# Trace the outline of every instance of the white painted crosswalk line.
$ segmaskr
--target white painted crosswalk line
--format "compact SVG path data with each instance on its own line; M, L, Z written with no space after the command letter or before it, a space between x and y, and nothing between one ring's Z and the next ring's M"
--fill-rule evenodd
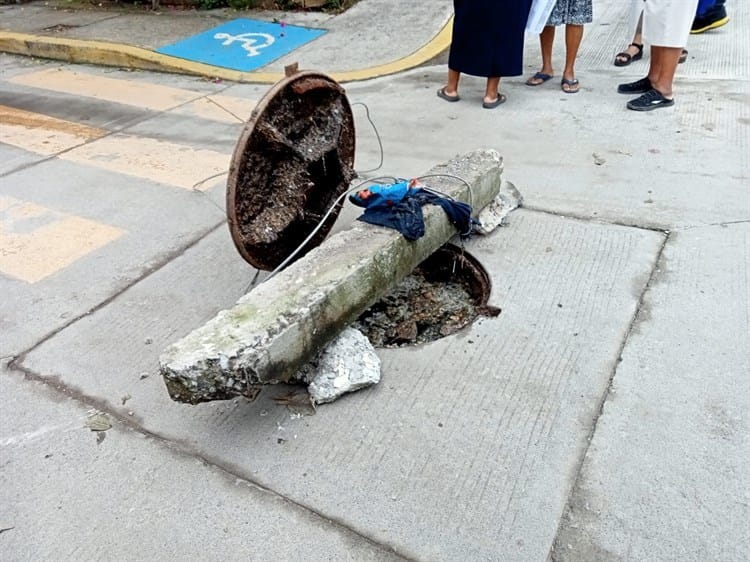
M212 183L199 183L207 178L226 171L232 154L188 146L189 139L183 144L152 138L121 133L109 135L106 131L11 108L0 107L0 141L41 155L57 155L63 159L187 189L209 189ZM192 118L223 123L240 125L248 119L256 104L254 100L216 94L210 94L160 85L95 75L66 69L46 69L18 75L7 80L15 84L85 97L178 115L188 120Z
M228 170L231 154L192 147L151 138L120 134L105 137L106 131L25 111L0 106L0 141L45 156L56 155L63 159L191 190L195 185L209 177ZM202 190L208 189L212 184L208 182L195 187Z
M59 212L28 202L9 197L0 197L0 273L28 283L35 283L59 271L82 257L115 240L124 234L123 230L112 226L69 214Z
M198 149L165 141L122 134L114 134L91 143L61 154L58 158L104 169L186 189L207 190L213 184L209 182L193 187L205 179L228 170L230 162L231 155L204 149Z
M41 71L17 75L7 80L11 83L63 93L133 106L154 111L165 111L175 109L177 113L223 122L237 122L237 116L243 121L247 119L258 101L217 94L208 94L185 89L116 78L106 77L63 69L46 69Z
M7 80L12 83L63 93L133 106L156 111L165 111L193 100L203 97L202 93L176 88L100 76L62 69L46 69L41 71L17 75Z
M0 105L0 142L14 146L39 154L47 156L56 154L60 152L106 135L108 131L35 113Z
M229 169L231 152L223 141L224 152L192 146L190 124L194 121L201 129L199 137L209 135L214 122L219 135L226 135L226 124L236 124L238 132L255 107L255 101L238 97L194 91L78 72L48 69L14 76L6 80L18 86L74 96L80 100L90 99L97 109L108 112L107 104L122 104L172 116L178 130L186 135L172 134L169 141L163 138L158 127L151 127L153 137L112 131L83 124L89 115L82 115L79 123L0 104L0 142L29 152L132 177L134 185L141 183L141 179L158 184L205 191L222 181L219 177ZM45 207L29 201L0 196L0 276L31 284L39 282L65 269L91 253L121 238L126 231L95 220ZM131 112L120 107L116 112ZM66 117L71 112L62 110Z

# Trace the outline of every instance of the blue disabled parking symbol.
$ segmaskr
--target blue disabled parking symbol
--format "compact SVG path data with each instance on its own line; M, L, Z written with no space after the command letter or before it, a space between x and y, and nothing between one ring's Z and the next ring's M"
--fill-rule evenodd
M325 33L323 30L245 19L236 19L182 41L159 48L157 52L193 61L240 71L250 71L261 67Z

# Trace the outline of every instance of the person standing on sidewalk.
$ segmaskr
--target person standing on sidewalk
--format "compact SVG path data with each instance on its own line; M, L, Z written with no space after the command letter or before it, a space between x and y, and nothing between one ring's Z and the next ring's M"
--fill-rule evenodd
M723 26L729 21L725 6L725 0L699 0L690 33L697 34ZM626 66L633 62L641 59L643 55L642 24L642 4L638 9L639 16L637 27L632 41L626 49L616 55L614 63L615 66ZM687 61L688 51L683 48L679 63Z
M461 73L488 78L481 107L492 109L506 101L506 96L498 92L500 78L504 76L516 76L522 74L522 64L525 26L532 0L454 0L454 17L452 41L449 54L449 67L447 84L436 92L439 98L449 102L459 102L458 87Z
M561 82L561 88L563 92L571 94L578 92L580 87L579 82L576 78L574 66L583 36L583 25L592 21L592 0L557 0L557 1L540 36L542 60L542 69L525 82L530 86L538 86L551 79L554 75L552 63L552 53L556 26L565 24L566 60Z
M651 45L650 68L647 76L634 82L618 85L618 93L631 95L642 94L627 103L627 108L636 111L650 111L655 109L674 105L673 88L674 77L682 51L691 29L698 0L631 0L638 5L643 5L643 40Z
M642 21L642 6L641 8L636 28L631 42L626 49L619 53L615 56L614 65L620 67L627 66L633 62L640 60L643 56ZM688 57L688 51L683 48L678 63L684 63Z

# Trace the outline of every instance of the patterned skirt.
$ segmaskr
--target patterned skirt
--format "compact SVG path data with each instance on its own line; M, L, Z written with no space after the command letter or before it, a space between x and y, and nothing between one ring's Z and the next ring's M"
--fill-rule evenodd
M592 12L592 0L557 0L548 20L546 25L553 26L568 24L581 25L592 22L593 13Z

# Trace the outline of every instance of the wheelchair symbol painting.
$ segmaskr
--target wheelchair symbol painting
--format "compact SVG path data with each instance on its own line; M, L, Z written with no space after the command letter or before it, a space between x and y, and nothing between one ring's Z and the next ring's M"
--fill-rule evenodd
M250 71L260 68L289 53L308 42L324 34L324 30L307 28L246 19L237 19L183 40L157 49L159 53L220 67L241 71Z
M223 40L222 45L227 46L231 45L236 42L242 42L241 47L247 52L247 56L253 57L259 55L261 49L268 47L275 42L275 38L267 33L246 33L238 35L231 35L227 33L215 33L214 38L218 40Z

